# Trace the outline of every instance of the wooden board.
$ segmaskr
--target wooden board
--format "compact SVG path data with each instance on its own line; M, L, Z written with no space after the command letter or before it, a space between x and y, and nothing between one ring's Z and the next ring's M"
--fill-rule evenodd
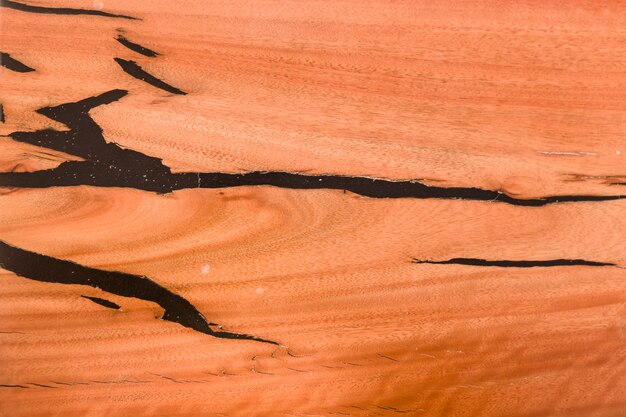
M0 104L0 351L0 416L516 416L623 416L626 409L626 199L626 52L626 4L618 2L454 1L238 1L34 0L23 3L4 1L0 10Z

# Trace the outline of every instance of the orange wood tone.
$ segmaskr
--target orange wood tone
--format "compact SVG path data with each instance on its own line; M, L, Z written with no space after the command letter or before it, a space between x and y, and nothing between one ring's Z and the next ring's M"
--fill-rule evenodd
M151 301L112 294L89 286L36 281L0 268L0 416L317 416L618 417L626 415L626 201L577 201L533 207L462 199L370 198L341 190L288 189L269 185L152 192L131 188L86 186L27 188L0 184L0 240L22 249L98 269L145 276L189 301L209 320L229 330L279 342L280 346L255 341L219 339L160 318L164 309ZM13 140L11 132L67 128L37 112L39 108L82 100L113 89L128 89L128 96L90 111L107 141L160 159L175 172L224 172L273 171L419 181L434 187L476 187L520 199L571 196L626 195L626 3L614 1L323 1L277 0L257 1L23 0L30 6L97 10L141 19L42 13L0 7L0 50L36 70L22 74L0 66L0 97L5 121L0 124L0 172L44 171L83 157ZM413 259L441 262L456 258L491 260L583 260L611 265L538 266L530 268L413 263ZM171 94L130 76L112 58L134 61L149 73L188 94ZM119 34L160 54L146 58L115 40ZM80 296L100 297L122 306L120 310L106 308Z

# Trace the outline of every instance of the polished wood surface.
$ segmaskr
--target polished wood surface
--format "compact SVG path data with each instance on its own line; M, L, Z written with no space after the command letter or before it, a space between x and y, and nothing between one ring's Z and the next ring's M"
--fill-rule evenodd
M277 342L221 339L164 319L161 305L88 286L37 281L7 268L0 270L0 416L513 416L518 417L575 416L620 417L626 409L626 242L626 165L626 4L620 2L502 1L240 1L34 0L27 3L48 11L1 7L0 50L35 71L21 72L0 66L0 98L4 120L0 125L0 169L4 174L47 170L89 158L17 140L11 133L69 128L36 110L84 100L114 89L128 90L127 96L88 111L108 142L160 159L175 173L241 173L263 171L421 182L435 189L494 190L502 199L434 198L373 198L340 189L295 189L272 185L189 188L160 193L134 187L89 185L32 187L0 182L0 240L16 248L100 270L145 276L188 301L209 321L227 330ZM170 93L131 76L114 58L135 62L141 69L186 94ZM495 262L585 261L589 264L521 266L465 265L459 258ZM58 8L92 10L138 18L61 13ZM146 57L115 39L119 36L159 54ZM548 200L553 204L511 205L505 198ZM122 307L116 311L81 296L102 298ZM614 200L589 201L589 196L615 196Z

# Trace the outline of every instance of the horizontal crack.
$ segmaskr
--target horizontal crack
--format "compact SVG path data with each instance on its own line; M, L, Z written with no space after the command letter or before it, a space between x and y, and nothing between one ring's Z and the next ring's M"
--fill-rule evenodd
M118 89L72 103L38 109L38 113L68 126L68 131L45 129L32 132L14 132L9 135L14 140L59 151L81 157L85 161L67 161L52 169L32 172L0 172L0 186L9 187L36 188L87 185L103 187L122 187L160 193L168 193L179 189L196 188L217 188L266 185L290 189L332 189L349 191L362 196L373 198L449 199L496 202L520 206L538 207L556 203L606 201L624 199L626 195L567 195L530 199L515 198L497 191L470 187L449 187L429 186L413 180L396 181L392 180L338 175L308 175L299 173L276 171L257 171L242 173L204 172L191 172L175 173L159 159L106 141L102 129L88 114L92 108L116 101L126 95L127 91Z
M134 17L124 15L114 14L97 10L84 9L68 8L64 7L60 8L52 7L35 6L17 2L10 0L2 0L0 3L0 7L8 8L25 12L45 14L66 15L88 15L136 20L141 20Z
M120 296L136 298L156 303L164 309L162 319L177 323L193 330L218 338L248 340L263 342L281 346L276 342L245 334L234 333L211 329L220 325L207 322L206 318L186 299L170 291L147 277L119 272L102 270L84 266L70 261L55 258L18 248L0 240L0 267L12 272L19 276L36 281L69 284L87 285Z
M567 266L592 266L596 267L609 266L619 266L613 263L590 261L579 259L565 259L543 260L534 261L522 260L517 261L511 260L489 260L474 258L452 258L452 259L440 261L413 259L412 263L421 264L450 264L476 266L510 267L517 268L544 267Z

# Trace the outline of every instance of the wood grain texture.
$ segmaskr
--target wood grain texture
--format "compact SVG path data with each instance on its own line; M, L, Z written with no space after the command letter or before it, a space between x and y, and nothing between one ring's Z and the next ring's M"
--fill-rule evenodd
M626 243L626 201L579 201L530 207L464 199L370 198L340 189L289 189L279 184L152 192L131 187L83 185L35 188L0 183L0 240L16 248L100 270L144 276L183 298L219 329L278 342L218 339L162 317L164 308L141 297L125 297L90 286L37 281L3 268L0 274L0 416L410 416L621 417L626 409ZM108 142L161 160L174 173L241 173L265 171L410 181L443 188L462 187L489 190L520 200L564 196L626 196L626 111L625 5L619 2L503 1L238 1L34 0L26 3L48 13L1 7L0 49L35 71L23 73L0 66L0 97L5 121L0 124L0 174L51 170L69 162L103 164L97 159L17 141L11 133L69 128L36 110L86 99L116 89L128 90L127 96L88 111ZM454 264L458 258L498 261L585 260L589 265L538 266L529 268ZM173 94L126 73L120 63L132 61L143 71L186 94ZM89 15L67 9L104 12Z

